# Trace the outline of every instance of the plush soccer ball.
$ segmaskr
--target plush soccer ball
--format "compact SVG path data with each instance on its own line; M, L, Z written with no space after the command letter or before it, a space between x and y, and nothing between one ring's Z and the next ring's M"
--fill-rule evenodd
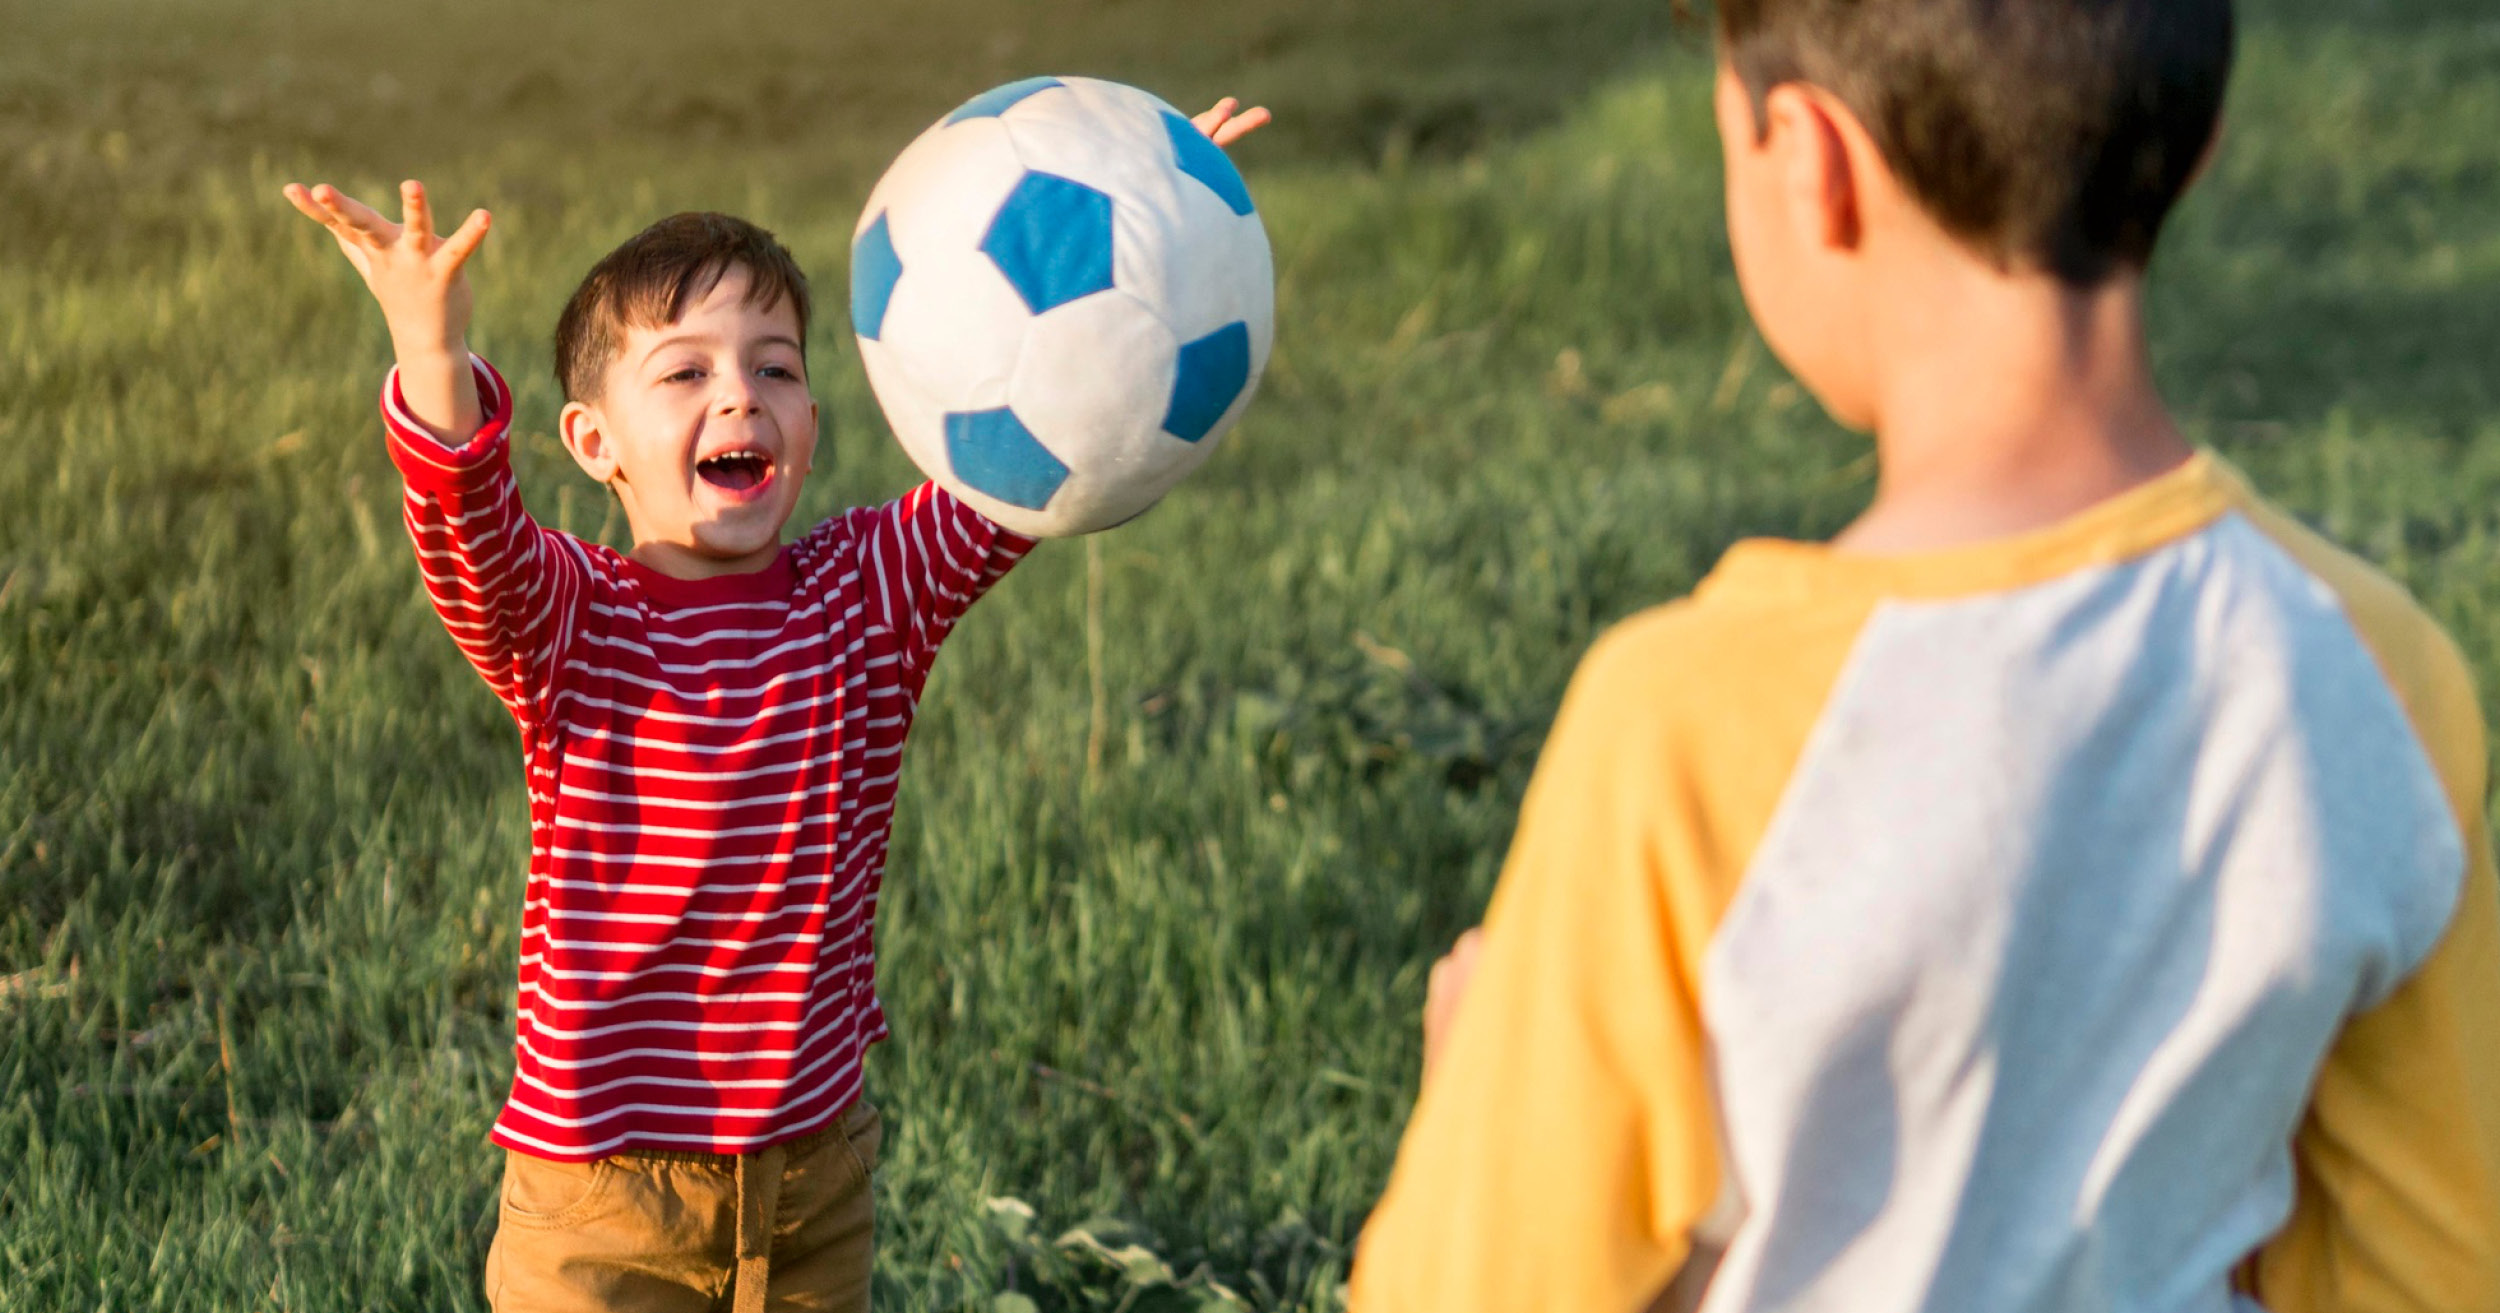
M1234 165L1187 117L1151 94L1117 83L1073 77L1018 81L973 98L911 143L872 192L854 237L852 321L871 386L904 448L925 473L1013 531L1064 537L1112 526L1142 513L1205 458L1246 407L1271 350L1273 323L1273 262L1261 220Z

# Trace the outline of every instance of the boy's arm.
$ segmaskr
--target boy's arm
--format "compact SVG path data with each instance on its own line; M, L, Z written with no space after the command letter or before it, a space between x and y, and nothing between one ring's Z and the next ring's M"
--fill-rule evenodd
M1676 906L1691 907L1658 839L1679 796L1657 727L1644 721L1646 677L1635 654L1602 642L1579 670L1537 768L1462 1001L1438 1044L1386 1193L1363 1232L1351 1283L1354 1313L1447 1313L1544 1308L1631 1313L1657 1294L1688 1254L1692 1228L1718 1198L1720 1171L1693 963L1682 960Z
M391 457L405 480L403 515L430 601L463 654L516 716L534 723L546 712L594 570L577 541L537 525L523 508L507 454L512 394L500 375L482 359L472 358L467 373L480 405L480 423L470 441L455 447L441 443L408 403L403 369L395 369L385 384L382 406Z
M916 698L940 645L962 614L1036 544L1036 540L1007 530L934 483L924 483L895 501L849 513L858 547L862 580L872 620L892 630L901 642L904 684Z
M2487 845L2477 842L2477 858L2450 933L2425 968L2385 1003L2350 1022L2320 1074L2307 1120L2295 1140L2298 1199L2287 1227L2255 1255L2252 1292L2271 1313L2382 1313L2500 1309L2500 919Z
M538 527L521 508L506 449L512 397L498 374L468 352L465 336L472 301L463 268L486 237L491 219L478 209L449 237L435 237L426 190L414 180L402 184L403 223L396 223L329 186L288 185L283 193L293 206L328 230L383 310L397 360L381 398L391 456L407 483L404 515L429 595L452 637L506 705L527 721L543 713L591 567L576 543Z
M2297 1197L2290 1221L2247 1265L2247 1285L2270 1313L2375 1313L2500 1310L2500 894L2484 812L2485 752L2480 715L2463 661L2441 640L2420 694L2415 721L2445 781L2466 840L2467 860L2458 902L2444 937L2418 971L2384 1000L2348 1023L2320 1072L2306 1120L2296 1137Z

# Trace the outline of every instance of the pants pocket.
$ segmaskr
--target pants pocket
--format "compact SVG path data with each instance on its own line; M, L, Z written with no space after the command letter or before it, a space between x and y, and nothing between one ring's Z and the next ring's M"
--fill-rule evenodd
M863 1097L844 1116L841 1124L845 1149L863 1185L869 1180L879 1160L883 1131L882 1113Z
M597 1214L611 1193L617 1168L605 1158L588 1162L559 1162L508 1150L501 1196L501 1221L508 1225L543 1228L569 1226Z

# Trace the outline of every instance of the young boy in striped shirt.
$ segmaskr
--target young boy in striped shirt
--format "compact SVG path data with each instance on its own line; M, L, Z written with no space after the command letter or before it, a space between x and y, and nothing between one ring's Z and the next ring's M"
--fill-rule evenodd
M2486 823L2486 742L2471 672L2448 637L2396 584L2319 538L2182 435L2156 393L2142 320L2144 276L2162 220L2212 143L2233 50L2230 0L1720 0L1717 102L1737 279L1764 338L1840 422L1873 432L1879 475L1872 507L1834 542L1736 544L1692 596L1618 625L1584 659L1540 759L1483 931L1435 972L1422 1092L1353 1268L1355 1313L1634 1312L1653 1301L1725 1313L2485 1313L2500 1309L2500 908Z
M422 186L405 183L401 225L326 186L286 188L290 202L331 231L384 310L397 359L381 397L390 454L406 481L405 518L429 595L456 643L515 717L523 740L533 837L521 933L516 1078L491 1137L508 1151L498 1229L484 1278L494 1308L535 1312L867 1307L879 1114L861 1098L864 1054L887 1030L874 988L873 924L904 740L938 647L965 610L1033 546L934 485L829 519L785 546L780 537L816 451L819 415L807 381L808 284L788 252L761 228L721 214L681 214L652 225L597 263L564 310L556 335L561 440L583 470L618 497L635 544L624 554L539 527L522 509L507 452L513 397L500 375L465 347L470 299L461 269L489 231L484 211L437 239ZM1225 101L1198 121L1222 145L1266 121Z

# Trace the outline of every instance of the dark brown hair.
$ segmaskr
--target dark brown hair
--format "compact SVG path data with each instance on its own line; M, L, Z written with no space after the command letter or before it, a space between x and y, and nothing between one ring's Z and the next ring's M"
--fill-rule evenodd
M1857 115L1902 183L1949 232L2002 265L2041 267L2071 285L2090 286L2149 262L2161 225L2193 175L2215 131L2233 58L2234 26L2230 0L1717 0L1719 32L1727 58L1753 97L1758 131L1768 91L1784 82L1807 82L1835 95Z
M731 268L743 269L749 277L743 301L768 308L785 300L794 310L803 351L812 308L806 278L788 251L767 231L745 220L718 213L685 211L652 224L601 259L574 292L559 319L555 339L555 369L567 401L596 397L629 327L676 323L691 302L710 291Z

